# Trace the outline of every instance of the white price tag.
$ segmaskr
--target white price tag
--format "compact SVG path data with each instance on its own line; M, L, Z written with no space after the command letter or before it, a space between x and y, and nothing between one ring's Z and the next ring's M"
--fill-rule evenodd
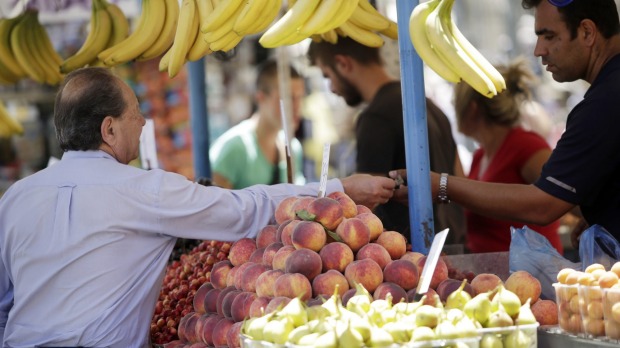
M329 162L330 148L330 143L325 143L324 145L323 152L321 172L320 182L319 189L318 197L320 198L325 196L327 182Z

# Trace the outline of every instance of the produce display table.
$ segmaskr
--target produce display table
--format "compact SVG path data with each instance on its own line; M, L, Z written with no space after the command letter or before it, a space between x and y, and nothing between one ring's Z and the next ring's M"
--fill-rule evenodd
M538 347L551 348L577 348L600 347L620 347L620 341L603 338L587 338L565 333L560 330L558 326L541 326L538 329L537 341L538 339Z

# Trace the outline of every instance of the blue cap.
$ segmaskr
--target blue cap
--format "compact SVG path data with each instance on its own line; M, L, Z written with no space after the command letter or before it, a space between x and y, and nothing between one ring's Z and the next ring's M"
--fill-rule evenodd
M548 0L548 2L557 7L564 7L568 5L574 1L572 0Z

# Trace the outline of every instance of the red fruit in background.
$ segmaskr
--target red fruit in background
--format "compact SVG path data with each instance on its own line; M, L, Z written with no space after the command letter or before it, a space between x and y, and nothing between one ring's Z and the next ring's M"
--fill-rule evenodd
M267 246L264 251L263 254L262 264L263 264L269 267L272 267L273 259L275 255L275 253L284 245L280 242L274 242Z
M357 218L345 218L337 227L335 232L339 236L341 240L351 248L353 252L357 251L362 247L370 242L370 232L366 224L361 220Z
M398 232L394 231L383 231L379 236L376 241L376 243L380 244L387 250L390 255L391 259L394 260L401 258L405 254L407 250L407 245L406 240L404 236Z
M233 326L234 322L230 319L223 319L218 322L213 331L213 345L216 347L223 347L227 345L227 334L230 328Z
M407 292L403 288L398 285L394 283L388 282L384 282L379 285L375 290L373 294L373 299L376 300L381 299L386 300L389 294L392 298L392 303L395 304L402 301L407 301Z
M362 260L354 261L346 267L344 274L349 283L350 287L354 288L359 282L368 292L373 293L378 286L383 282L383 273L380 266L374 261L370 259L366 259Z
M439 258L436 265L430 284L430 288L437 289L437 286L443 281L448 278L448 271L446 263L440 258ZM427 259L427 255L419 259L417 264L417 268L420 275L422 274L425 263Z

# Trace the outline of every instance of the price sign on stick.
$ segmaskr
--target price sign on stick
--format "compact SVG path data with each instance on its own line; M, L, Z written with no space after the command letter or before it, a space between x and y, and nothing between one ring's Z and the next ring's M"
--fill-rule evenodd
M319 189L318 197L320 198L325 196L327 181L328 169L329 163L330 147L330 143L325 143L324 145L323 152L321 172L320 182Z
M285 141L285 152L287 168L287 173L288 183L293 183L293 178L292 165L290 147L290 141L288 132L289 128L284 105L284 101L280 98L280 107L282 124L282 128L284 133Z

